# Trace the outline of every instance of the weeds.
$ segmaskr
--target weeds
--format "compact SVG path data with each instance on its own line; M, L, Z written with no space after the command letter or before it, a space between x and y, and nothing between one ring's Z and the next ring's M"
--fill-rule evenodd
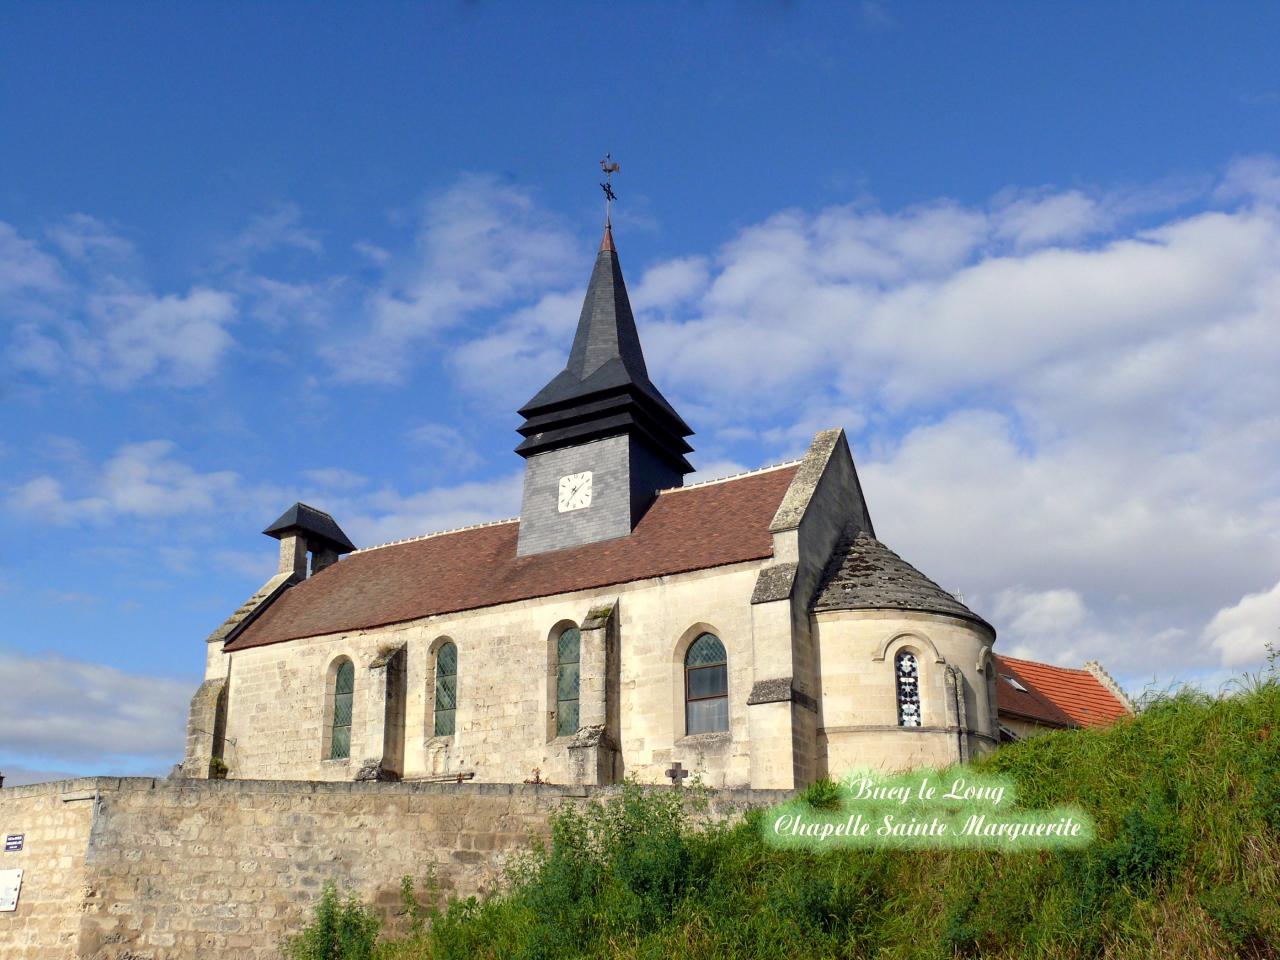
M290 960L329 958L420 960L665 957L710 958L883 958L887 960L953 960L958 957L1076 960L1196 956L1209 960L1280 955L1280 686L1273 674L1229 696L1211 697L1186 689L1150 701L1140 715L1108 729L1060 732L1004 747L976 766L1012 780L1026 808L1078 803L1098 824L1097 842L1076 851L838 850L823 853L774 849L762 840L763 812L750 812L735 824L702 825L679 792L626 785L611 802L566 807L553 816L550 842L533 848L511 866L504 893L485 901L454 901L441 911L417 908L411 883L403 889L409 934L371 945L378 926L369 914L328 888L302 941L310 952L289 952ZM815 808L830 809L840 802L840 787L826 781L810 785L801 798Z

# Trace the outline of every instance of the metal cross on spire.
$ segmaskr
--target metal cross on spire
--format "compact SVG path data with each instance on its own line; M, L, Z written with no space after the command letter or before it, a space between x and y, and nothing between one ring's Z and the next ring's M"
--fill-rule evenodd
M620 170L620 164L614 161L610 153L606 153L605 157L600 161L600 165L606 176L606 181L600 184L606 200L606 226L611 225L611 204L617 198L611 186L611 176Z

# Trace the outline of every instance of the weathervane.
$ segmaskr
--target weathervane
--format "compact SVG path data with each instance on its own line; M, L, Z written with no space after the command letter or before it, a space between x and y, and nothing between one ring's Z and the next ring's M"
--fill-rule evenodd
M606 199L606 225L611 224L611 203L617 198L611 186L611 175L620 170L620 164L614 161L610 153L606 153L605 158L600 161L600 166L606 177L606 181L600 184Z

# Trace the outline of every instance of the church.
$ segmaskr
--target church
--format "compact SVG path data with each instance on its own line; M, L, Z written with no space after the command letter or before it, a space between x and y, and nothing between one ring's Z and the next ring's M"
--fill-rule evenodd
M269 780L422 780L605 785L623 780L679 783L690 774L708 786L792 789L859 768L894 770L966 761L1007 740L1045 729L1109 722L1134 708L1096 663L1076 672L996 656L995 628L877 539L847 438L841 428L818 432L802 459L718 480L686 484L692 431L649 376L610 226L605 227L566 366L522 408L517 453L526 462L520 517L356 549L333 516L298 502L264 530L279 542L279 571L207 638L206 679L192 699L182 776Z

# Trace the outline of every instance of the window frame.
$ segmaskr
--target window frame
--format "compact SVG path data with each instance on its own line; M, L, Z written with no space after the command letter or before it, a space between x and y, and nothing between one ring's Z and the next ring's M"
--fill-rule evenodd
M582 647L581 628L576 624L570 622L553 632L553 668L551 680L554 703L553 737L558 738L575 736L581 729L581 677ZM561 679L561 668L572 664L578 668L574 686L575 697L562 699L560 695ZM577 659L573 661L563 661L560 646L562 638L571 631L577 635ZM574 725L572 731L564 727L564 713L561 704L574 704Z
M458 700L459 664L459 653L457 644L451 640L445 640L436 649L433 656L432 733L432 737L451 737L456 735L457 729L456 721ZM443 711L440 704L441 680L452 678L453 707ZM440 669L441 655L449 648L453 650L453 672L449 674L441 674ZM443 713L450 714L450 729L447 733L440 730L440 720Z
M902 648L895 653L892 661L895 692L895 705L897 726L901 728L921 728L924 720L921 658L918 652L910 648ZM907 678L914 686L915 714L914 722L907 722L907 717L904 711L904 676L901 665L904 657L910 657L914 667L914 678Z
M353 726L356 680L354 662L348 657L343 657L335 661L330 687L331 703L327 727L327 750L324 759L332 761L349 761L351 756L351 734ZM341 697L347 698L346 723L339 723L339 706ZM345 671L349 671L350 679L350 689L342 693L339 688ZM340 728L346 731L344 752L338 753L339 739L337 735Z
M709 630L701 630L685 648L681 663L684 699L683 705L684 731L686 736L694 735L728 733L730 724L728 705L729 692L728 659L727 649L719 635ZM716 700L725 700L725 725L723 729L690 731L690 703L702 703ZM690 678L692 673L699 670L709 670L723 667L724 675L723 693L695 696L691 693ZM705 663L690 666L688 659L693 650L704 637L710 637L719 645L724 659L711 663Z

